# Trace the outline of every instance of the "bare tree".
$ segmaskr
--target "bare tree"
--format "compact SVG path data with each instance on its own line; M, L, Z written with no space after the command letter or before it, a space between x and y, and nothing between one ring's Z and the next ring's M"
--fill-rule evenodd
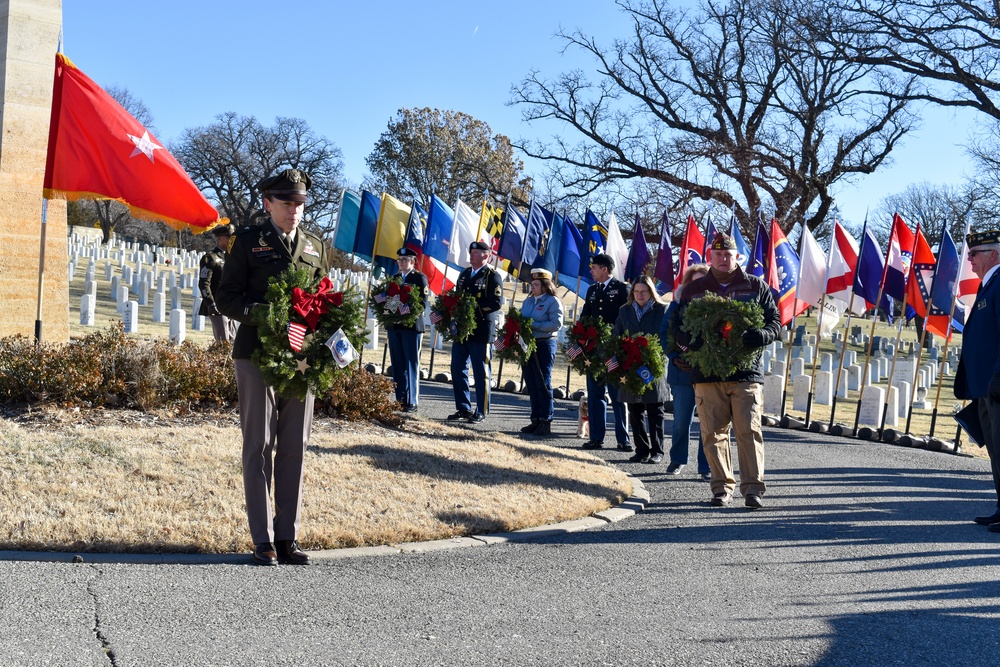
M294 168L306 171L312 179L309 202L305 210L304 226L328 238L333 230L341 190L344 185L342 152L330 140L315 134L304 120L278 117L272 127L264 126L254 117L228 112L217 116L215 124L187 129L170 150L191 176L196 185L217 203L221 215L240 227L254 225L266 218L260 194L254 187L260 179L286 168Z
M803 219L812 227L824 220L835 202L829 187L842 179L875 171L914 123L903 102L893 96L906 94L908 83L875 76L874 67L832 59L831 48L817 43L802 27L822 5L811 0L734 0L720 4L709 0L692 12L675 9L668 0L620 0L619 5L633 17L633 34L606 47L580 32L559 33L568 48L581 48L595 58L599 79L593 83L581 70L565 73L550 81L535 71L513 89L513 102L524 105L525 120L555 119L568 126L580 142L556 136L551 144L524 141L518 144L528 155L550 161L565 186L586 193L615 180L650 178L669 184L691 197L712 200L734 211L746 231L761 209L776 216L786 230Z
M372 173L363 186L375 191L385 191L403 198L413 197L425 203L435 194L452 204L461 192L467 197L487 194L498 202L504 202L509 195L512 202L523 206L528 204L531 181L523 175L523 162L515 156L509 137L493 133L488 124L461 112L427 108L399 109L365 161Z
M912 229L919 223L923 235L933 247L939 242L944 225L958 242L963 238L966 222L973 215L981 195L972 188L933 184L924 182L911 185L903 191L883 198L870 217L868 226L883 247L887 247L891 231L894 214L899 213Z

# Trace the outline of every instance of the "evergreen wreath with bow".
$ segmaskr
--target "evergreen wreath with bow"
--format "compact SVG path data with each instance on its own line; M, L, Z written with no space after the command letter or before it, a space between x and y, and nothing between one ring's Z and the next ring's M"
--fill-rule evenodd
M742 370L752 370L759 352L758 348L746 348L741 340L745 331L764 327L763 312L759 304L741 302L709 293L690 302L682 312L681 330L691 335L692 342L701 341L701 345L682 352L682 358L706 377L727 378Z
M571 367L581 375L588 375L600 382L606 373L604 362L608 355L604 351L612 336L612 327L600 317L585 317L577 321L571 328L567 337L566 353Z
M252 359L260 371L264 380L281 396L303 400L310 389L317 395L323 395L330 391L337 374L351 372L349 367L339 368L326 342L340 329L356 349L360 349L368 339L365 323L365 302L362 294L353 287L346 292L335 292L329 277L312 281L310 269L291 267L271 279L265 294L266 303L258 305L252 314L263 347L254 352Z
M657 381L665 375L665 360L658 338L641 334L633 335L627 333L610 339L607 351L610 360L607 365L608 385L625 388L629 394L640 396L655 385Z
M516 308L511 307L508 311L503 325L498 328L494 348L498 358L508 362L516 361L523 368L531 356L537 349L537 343L533 335L531 325L534 319L522 315Z
M371 287L369 302L377 320L383 327L396 326L409 328L415 326L418 318L424 314L424 300L420 289L415 285L404 283L400 276L387 278Z
M471 335L475 329L476 324L475 320L476 302L474 297L466 292L460 292L454 288L446 293L439 295L432 306L431 321L437 331L447 340L461 343L466 341Z

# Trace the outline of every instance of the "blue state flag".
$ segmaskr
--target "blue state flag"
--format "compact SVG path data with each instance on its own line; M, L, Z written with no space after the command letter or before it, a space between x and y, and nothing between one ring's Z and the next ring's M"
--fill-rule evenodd
M853 287L854 293L864 299L870 308L878 306L886 315L887 319L891 323L893 319L893 307L891 298L884 292L879 300L884 272L884 258L875 237L866 225L863 232L854 279Z
M703 257L710 257L709 251L714 240L718 232L715 226L710 213L709 212L705 234L705 242L704 246Z
M661 239L656 258L656 266L654 274L654 278L660 283L662 290L669 291L673 289L675 277L671 239L671 232L667 214L664 211L661 222Z
M964 327L962 323L966 320L963 304L954 296L957 294L961 262L957 248L946 226L942 234L928 305L927 329L943 337L947 335L949 314L953 315L950 327L953 331L962 332ZM954 313L951 311L954 303Z
M353 250L356 256L370 262L372 261L374 248L378 229L378 219L381 206L381 199L364 189L361 199L361 204Z
M626 282L632 281L645 273L650 262L651 258L638 213L636 213L632 242L624 271L624 277Z
M427 214L415 199L412 204L404 242L404 247L417 252L418 257L423 254L423 250L425 234L427 223Z
M361 197L357 193L345 189L341 200L334 242L334 247L345 252L350 253L354 251L354 247L361 204Z
M554 221L554 214L533 201L530 205L524 241L523 256L524 263L533 268L545 268L543 265L547 251Z
M585 218L587 249L588 258L598 254L602 254L606 252L608 229L606 225L598 219L594 213L588 209Z
M454 212L447 204L435 195L432 195L430 209L428 213L427 231L424 243L424 252L427 256L445 263L447 260L454 222Z
M742 234L738 223L734 218L731 223L731 234L737 247L737 251L738 255L737 260L739 265L746 271L750 260L750 250Z
M768 273L766 261L767 255L767 250L770 246L770 241L768 233L762 221L758 218L757 225L757 229L754 247L747 271L749 274L765 280Z
M517 269L522 259L524 238L526 230L526 222L523 216L512 206L508 206L505 210L501 236L498 251L500 257L509 261L513 269Z
M587 288L592 282L588 269L589 263L584 261L587 256L582 234L567 214L564 219L562 239L559 256L559 270L558 281L560 285L570 288L583 297Z

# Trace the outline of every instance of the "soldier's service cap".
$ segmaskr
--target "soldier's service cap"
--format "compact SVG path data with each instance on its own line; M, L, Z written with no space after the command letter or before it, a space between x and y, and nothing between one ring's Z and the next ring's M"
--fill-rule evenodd
M591 259L591 265L602 266L611 270L615 268L615 260L609 255L604 253L595 255Z
M552 280L552 274L550 271L543 269L533 269L531 272L531 279L547 279Z
M415 251L410 248L404 248L400 248L397 252L397 257L409 257L414 258L418 255Z
M218 237L221 236L233 236L235 233L235 229L234 225L230 224L224 225L219 225L211 229L210 233L214 236Z
M311 185L311 179L306 172L296 169L287 169L275 175L264 179L257 183L256 188L267 197L284 201L307 202L307 193Z
M474 250L489 251L490 249L488 245L484 242L480 241L475 241L470 244L469 249L470 251Z
M711 245L711 249L716 250L736 250L737 246L733 237L723 233L718 233L715 237Z
M1000 231L994 230L987 230L968 234L966 238L967 243L970 248L982 245L993 244L1000 243Z

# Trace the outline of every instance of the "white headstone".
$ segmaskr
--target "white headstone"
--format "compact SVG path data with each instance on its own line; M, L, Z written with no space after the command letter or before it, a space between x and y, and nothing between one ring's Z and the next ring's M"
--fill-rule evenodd
M899 425L900 409L899 391L897 387L891 387L888 392L888 407L886 411L885 422L885 426L896 427Z
M849 378L848 380L849 373L845 370L839 374L839 385L837 391L837 398L847 398L848 396Z
M805 412L807 408L808 398L811 388L812 380L810 376L804 374L794 377L793 396L793 410Z
M893 388L897 390L899 398L898 416L902 417L906 416L911 398L911 391L912 387L910 383L905 381L900 381L893 384Z
M792 359L790 369L790 378L794 379L795 378L804 374L805 370L805 363L804 359L800 358Z
M127 301L122 314L125 333L137 333L138 327L138 309L139 304L135 301Z
M148 301L149 285L148 280L142 280L139 286L138 299L139 304L144 306L148 305Z
M171 306L171 310L175 310L181 308L182 299L182 295L180 287L175 286L171 288L171 298L170 302Z
M869 386L863 391L859 416L859 424L877 427L881 426L881 419L885 398L885 392L884 388L877 386Z
M195 314L192 319L192 330L197 331L203 331L205 327L205 318L203 315ZM197 311L193 309L193 313L197 313Z
M378 350L378 341L379 329L377 319L369 317L366 321L366 324L369 335L369 341L364 344L364 349L374 350Z
M113 267L110 261L105 261L104 281L108 281L112 279L113 271Z
M816 386L814 395L814 399L817 404L826 405L832 404L833 386L834 378L830 371L819 371L816 375Z
M904 381L912 385L914 381L915 360L911 359L897 359L891 382L894 386L897 382Z
M821 353L820 358L820 365L822 371L831 372L834 370L833 365L833 355L830 353Z
M861 385L861 370L860 366L854 365L845 368L845 374L848 378L848 388L851 390L856 391L860 389Z
M153 323L163 323L166 319L166 299L165 294L158 292L154 294L153 301Z
M94 326L96 303L96 296L89 294L85 294L81 297L80 308L80 325L85 326Z
M116 309L119 314L124 313L125 306L128 301L129 293L128 288L123 285L118 288L118 292L116 304Z
M762 371L764 374L768 374L772 372L772 366L771 368L773 354L769 348L764 348L762 352L761 363L762 367Z
M120 280L119 276L115 275L116 276L112 276L110 286L110 298L117 302L120 284L121 280Z
M96 298L96 281L89 277L85 282L84 287L84 293L92 296Z
M879 368L878 360L874 359L870 359L868 366L868 380L865 384L875 384L881 382L881 376Z
M779 359L775 359L771 365L771 372L772 376L784 376L785 372L785 362Z
M170 341L176 344L182 344L186 337L186 314L184 310L180 309L172 309L170 315L169 337Z
M781 375L773 374L764 378L764 412L773 415L780 415L781 411L781 403L784 386L784 377Z

